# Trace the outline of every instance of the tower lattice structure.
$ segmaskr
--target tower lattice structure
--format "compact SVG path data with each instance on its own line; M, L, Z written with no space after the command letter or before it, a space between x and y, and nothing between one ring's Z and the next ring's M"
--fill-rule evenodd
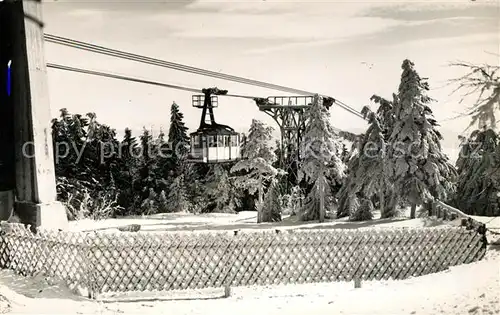
M320 99L313 96L272 96L267 98L255 99L256 103L260 110L272 117L279 126L281 138L279 152L281 153L279 157L279 167L288 173L288 182L291 185L287 189L299 184L298 179L298 170L301 156L300 145L306 128L307 112L315 100L317 101ZM334 98L323 98L323 105L330 109L334 101Z

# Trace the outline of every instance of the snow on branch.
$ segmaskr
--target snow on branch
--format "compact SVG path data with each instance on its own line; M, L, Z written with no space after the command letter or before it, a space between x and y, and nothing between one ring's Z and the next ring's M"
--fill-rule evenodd
M449 80L449 83L457 85L451 94L453 94L459 91L463 91L460 102L463 103L468 97L477 95L477 99L474 101L473 105L468 107L467 111L458 117L470 116L472 121L469 127L479 123L481 127L487 124L487 120L492 128L496 124L496 120L495 116L500 112L500 77L498 74L500 67L486 64L482 65L478 65L467 62L453 62L449 66L464 68L467 72L464 76Z
M443 208L447 211L454 213L459 217L462 218L469 218L469 215L468 215L461 211L444 203L441 201L437 200L436 202L438 206L442 207Z

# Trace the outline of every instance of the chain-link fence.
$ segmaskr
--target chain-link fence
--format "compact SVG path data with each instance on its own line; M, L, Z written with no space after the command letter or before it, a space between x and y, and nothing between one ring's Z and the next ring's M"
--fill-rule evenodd
M349 281L356 278L368 280L399 279L441 271L451 266L480 260L484 256L486 248L482 236L475 231L457 227L448 227L405 229L252 231L238 232L144 233L118 232L114 233L49 231L40 229L33 233L22 225L4 223L1 228L0 247L0 267L12 269L26 276L31 276L41 273L88 289L95 294L109 292L148 291L209 288L214 287L342 281Z

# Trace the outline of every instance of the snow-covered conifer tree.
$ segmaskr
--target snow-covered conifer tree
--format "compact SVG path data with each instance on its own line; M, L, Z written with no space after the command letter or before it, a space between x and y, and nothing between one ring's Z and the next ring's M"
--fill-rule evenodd
M262 213L262 222L276 222L281 221L282 206L280 193L279 182L277 178L273 178L265 195L264 198L261 211Z
M213 167L206 184L206 192L207 196L215 205L214 212L227 213L234 213L236 208L241 204L239 198L236 188L233 183L233 179L229 178L228 172L220 165L215 164Z
M500 159L497 157L500 152L500 135L491 129L475 130L469 138L463 142L460 155L457 161L458 173L457 188L456 195L454 199L455 206L466 213L471 215L492 216L500 216L500 178L496 178L495 175L500 170Z
M441 143L442 137L437 128L437 123L429 106L432 100L425 92L429 89L427 81L421 78L414 68L414 64L409 60L404 60L402 67L403 71L398 93L398 101L395 105L395 123L390 139L390 150L391 174L395 184L401 192L403 198L408 200L411 205L411 217L415 218L416 206L435 199L446 199L453 187L452 183L456 174L446 155L442 152Z
M305 179L308 183L313 185L312 190L306 198L306 203L301 210L300 217L303 221L315 220L324 221L328 198L331 192L327 178L329 176L340 183L344 176L345 172L345 166L341 159L342 149L341 142L330 122L330 114L327 108L323 106L323 101L321 97L316 95L309 111L306 124L306 128L301 145L301 157L302 159L299 172L299 180Z
M140 137L141 153L138 163L139 172L139 177L136 182L134 186L137 189L139 201L147 199L150 195L150 189L154 190L156 194L157 182L157 178L155 158L153 155L154 151L153 149L154 145L153 139L150 131L143 127L143 132Z
M349 200L349 206L352 207L350 218L351 221L365 221L373 219L373 204L371 200L363 197L359 197L361 198L357 198Z
M143 200L141 204L140 209L142 215L149 215L154 214L158 212L156 199L157 201L157 195L152 187L148 189L149 196Z
M168 208L169 201L167 197L167 195L164 190L161 190L160 194L157 197L156 204L157 210L159 213L163 213L168 212L169 209Z
M394 110L395 106L398 102L397 94L393 94L393 100L391 101L377 95L373 95L370 100L379 105L376 112L376 116L383 128L383 132L384 138L387 141L392 133L394 127L395 121L395 114Z
M377 112L372 112L367 106L362 110L365 117L370 121L370 125L365 133L354 138L353 146L347 163L348 167L347 177L343 184L339 193L339 204L337 216L340 217L349 216L353 219L368 218L366 211L369 207L361 207L360 205L371 196L378 194L379 203L383 217L389 217L394 215L397 201L397 194L394 190L392 185L383 186L383 181L387 180L388 174L384 174L385 178L380 178L374 175L380 174L382 170L377 167L382 167L386 150L386 145L392 132L394 125L394 104L397 103L397 97L394 93L392 102L375 94L369 99L378 105ZM382 190L374 191L375 187L384 188L385 193L382 196ZM364 214L357 214L358 211L364 211Z
M175 177L183 173L183 163L188 151L189 138L187 134L188 129L183 121L184 117L183 113L180 110L178 104L174 102L171 106L171 111L170 124L168 136L168 144L171 150L170 154L168 158L168 171L173 171Z
M397 95L393 93L392 98L392 102L386 99L377 95L373 95L370 100L379 105L379 106L376 112L376 115L383 129L382 135L383 134L385 142L388 143L392 134L394 128L395 120L395 113L394 109L396 104L398 103L398 99ZM399 192L394 189L394 185L387 185L386 188L386 193L384 197L384 210L383 215L386 217L391 217L396 215L396 207L399 201Z
M365 197L369 199L376 195L378 196L380 209L382 218L386 217L385 210L386 205L385 198L388 188L392 186L387 167L386 152L387 147L384 135L384 128L376 114L372 112L366 107L362 111L369 122L369 126L365 134L364 140L362 145L362 149L359 155L357 168L353 170L355 179L356 192L361 191Z
M455 201L457 207L470 214L483 215L499 215L500 203L500 147L498 129L499 123L498 116L500 112L500 66L484 64L480 65L460 62L451 65L468 70L466 74L451 81L457 84L457 91L464 91L461 102L466 101L469 96L476 98L465 114L472 118L469 127L477 129L462 146L462 151L457 163L459 175L457 191Z
M174 179L170 187L170 191L169 191L167 208L169 212L187 212L191 209L192 205L188 198L188 197L184 180L184 176L185 175L181 174Z
M246 141L242 146L242 160L238 161L231 169L231 173L245 172L243 175L235 177L235 184L240 188L248 190L250 194L258 193L258 205L262 205L264 194L265 182L267 182L279 174L281 172L272 166L273 162L276 160L276 156L268 142L272 139L272 135L273 127L265 126L263 122L253 119ZM263 222L262 212L258 210L262 207L257 206L258 214L257 223Z

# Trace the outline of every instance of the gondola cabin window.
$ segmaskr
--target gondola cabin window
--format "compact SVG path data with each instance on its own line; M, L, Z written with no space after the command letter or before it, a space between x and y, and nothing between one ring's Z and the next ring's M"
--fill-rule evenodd
M239 143L239 136L237 135L232 135L231 134L230 139L231 146L238 146L238 148L240 144Z
M201 137L198 135L196 135L192 137L192 142L193 148L197 149L201 149L202 147Z
M233 161L240 159L239 135L232 132L229 134L225 134L209 135L200 133L191 135L191 147L190 158L192 161L196 161L204 163L213 163ZM230 133L226 131L225 133Z
M240 154L240 150L239 135L237 134L235 135L231 135L230 138L230 147L229 145L230 155L233 157L241 158Z
M208 146L211 148L216 148L217 146L216 140L216 136L214 136L210 135L209 137L208 135Z

